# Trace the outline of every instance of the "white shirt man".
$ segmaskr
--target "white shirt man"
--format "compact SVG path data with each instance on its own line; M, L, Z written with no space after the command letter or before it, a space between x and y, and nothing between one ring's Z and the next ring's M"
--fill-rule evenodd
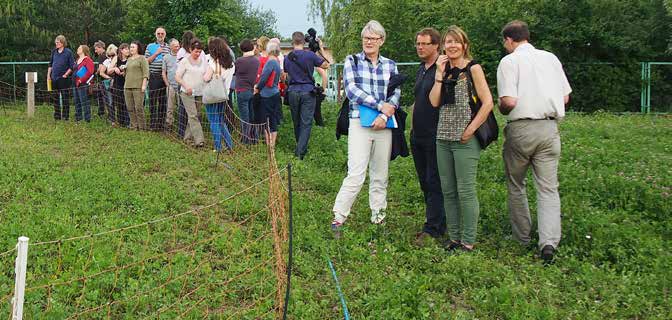
M505 47L509 53L500 63L497 74L500 103L499 108L502 113L508 116L508 122L504 131L505 139L503 156L505 164L508 194L508 206L514 237L525 246L530 242L531 222L526 191L526 179L528 167L532 167L537 191L539 246L541 258L547 262L551 261L561 238L560 203L557 174L561 146L557 120L565 116L565 105L568 101L571 90L559 60L552 53L536 49L529 42L529 29L523 21L512 21L503 28L502 33Z
M554 54L546 51L537 49L530 44L526 42L517 46L513 52L502 59L499 65L497 75L499 96L517 98L516 107L508 115L508 120L513 121L521 119L563 118L565 114L565 97L571 93L571 89L560 62Z

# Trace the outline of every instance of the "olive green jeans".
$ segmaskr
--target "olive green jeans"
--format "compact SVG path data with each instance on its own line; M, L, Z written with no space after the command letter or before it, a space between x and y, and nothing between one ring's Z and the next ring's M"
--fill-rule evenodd
M463 144L458 141L437 140L437 162L443 196L449 237L453 241L460 241L465 244L472 245L476 242L476 237L479 212L479 204L476 189L477 168L481 149L476 138L471 138L467 143Z

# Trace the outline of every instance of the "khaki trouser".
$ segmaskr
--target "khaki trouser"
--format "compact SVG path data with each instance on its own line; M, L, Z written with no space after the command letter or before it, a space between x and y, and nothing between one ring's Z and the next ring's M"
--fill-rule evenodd
M129 114L131 128L142 130L146 130L146 121L144 113L144 101L145 93L138 89L124 89L124 93L126 105L127 110Z
M202 106L202 102L201 97L190 96L184 93L180 93L180 96L187 114L188 118L187 128L186 129L184 139L185 141L193 138L195 145L203 145L204 141L204 137L201 124L199 120L198 113Z
M514 237L524 245L530 242L531 220L526 192L526 178L528 169L531 165L537 194L537 210L539 241L539 248L550 245L557 249L561 236L561 210L558 188L557 170L561 152L561 145L557 121L553 120L520 120L507 124L504 131L505 139L503 154L507 181L508 195L508 208Z
M348 171L337 196L332 210L337 221L343 223L348 216L355 200L365 181L367 166L369 170L369 203L372 214L373 223L377 215L387 208L386 200L388 181L388 171L391 153L392 141L391 129L376 130L362 127L359 119L350 119L348 142ZM381 220L385 217L377 217Z
M166 88L167 92L167 102L166 123L166 127L171 128L173 124L174 120L173 114L176 109L179 97L178 96L178 91L170 85Z

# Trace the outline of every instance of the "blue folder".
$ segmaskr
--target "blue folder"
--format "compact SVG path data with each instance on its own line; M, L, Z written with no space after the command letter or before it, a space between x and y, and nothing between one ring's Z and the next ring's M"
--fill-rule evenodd
M83 78L86 74L88 70L85 66L83 66L76 72L76 76L79 78Z
M363 105L359 105L359 110L360 122L363 127L372 127L373 123L376 119L382 113L377 110ZM394 116L388 118L386 125L386 128L398 128L398 125Z

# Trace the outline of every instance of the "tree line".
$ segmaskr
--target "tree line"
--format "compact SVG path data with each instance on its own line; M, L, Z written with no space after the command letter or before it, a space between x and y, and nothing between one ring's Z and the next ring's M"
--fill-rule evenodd
M72 45L83 44L91 45L98 40L116 44L138 40L146 44L154 40L154 31L157 26L164 26L168 32L168 37L181 38L183 31L193 30L199 38L205 39L210 36L225 36L232 45L245 38L257 37L261 35L276 36L275 25L276 19L273 12L252 7L247 0L145 0L141 1L127 0L0 0L0 61L43 61L49 58L55 36L62 33Z
M394 1L376 0L311 0L311 10L324 21L327 44L333 49L335 58L341 62L346 55L361 50L360 30L369 19L379 20L389 33L381 53L400 62L417 61L413 45L415 33L424 27L431 26L441 31L452 24L462 27L469 35L474 56L485 67L490 84L494 87L495 73L499 61L505 54L501 41L500 31L503 25L514 19L524 20L530 25L532 42L535 46L555 53L564 64L574 89L572 109L584 111L606 109L613 111L639 111L641 61L672 61L672 0L437 0L398 0ZM662 103L672 101L672 68L657 68L652 76L656 79L656 92L666 92L669 94L654 97Z

